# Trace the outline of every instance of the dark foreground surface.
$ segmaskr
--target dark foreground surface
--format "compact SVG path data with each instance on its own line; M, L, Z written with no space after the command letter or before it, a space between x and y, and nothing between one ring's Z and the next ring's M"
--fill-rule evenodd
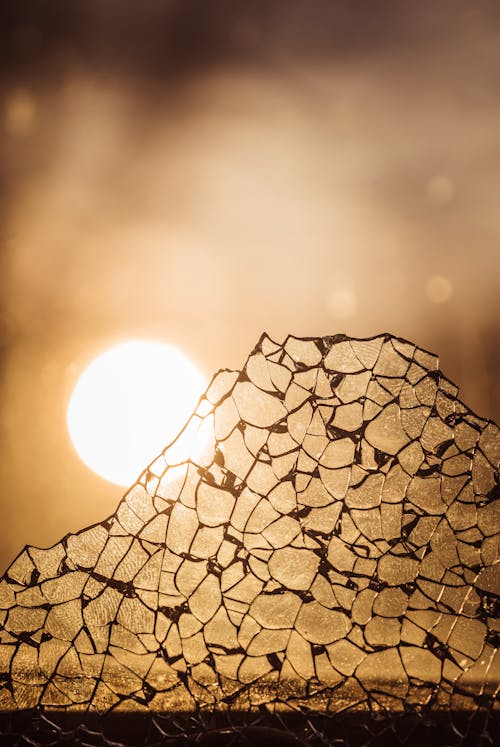
M203 747L253 745L276 747L289 745L351 747L390 747L395 744L410 747L471 747L500 744L500 721L498 716L484 711L473 713L437 713L424 716L415 712L380 716L357 713L310 717L295 715L278 716L241 714L194 716L187 714L114 714L105 716L25 711L0 715L0 745L83 745L91 747L153 747L157 745L199 745Z

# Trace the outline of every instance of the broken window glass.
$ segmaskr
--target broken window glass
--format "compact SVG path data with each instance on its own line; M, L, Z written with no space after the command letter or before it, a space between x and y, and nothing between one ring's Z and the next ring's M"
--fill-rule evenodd
M280 743L369 745L429 742L454 746L494 743L494 706L500 678L497 619L499 510L498 491L499 432L496 425L475 415L457 399L457 388L440 373L437 357L389 334L361 341L343 336L301 339L290 336L280 345L264 334L241 371L219 371L180 436L146 469L109 519L64 538L51 549L25 548L0 581L0 727L9 744L79 743L88 745L129 744L239 744L251 739Z

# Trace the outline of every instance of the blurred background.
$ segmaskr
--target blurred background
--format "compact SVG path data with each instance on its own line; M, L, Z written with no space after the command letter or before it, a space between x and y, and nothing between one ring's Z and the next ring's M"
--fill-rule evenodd
M500 5L494 0L355 1L329 0L222 1L164 0L3 0L0 11L1 104L0 299L0 480L0 571L27 543L44 546L112 512L122 492L83 466L69 441L65 419L68 399L81 370L99 351L128 338L159 339L177 345L208 378L220 367L240 367L263 330L279 341L287 335L347 334L364 337L388 330L439 354L443 372L460 386L462 399L480 415L498 420L500 221Z

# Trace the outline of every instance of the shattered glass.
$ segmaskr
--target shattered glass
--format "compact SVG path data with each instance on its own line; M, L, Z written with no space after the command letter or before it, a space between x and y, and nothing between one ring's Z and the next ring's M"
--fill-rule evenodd
M362 745L415 744L470 745L494 743L496 698L500 679L496 602L500 584L498 569L500 440L498 426L475 415L457 399L457 388L440 373L436 356L388 334L362 341L343 336L301 339L289 336L282 345L263 335L241 371L223 370L216 375L185 428L141 476L109 519L64 538L50 550L26 547L0 581L0 732L3 744L245 744L253 741L311 745Z

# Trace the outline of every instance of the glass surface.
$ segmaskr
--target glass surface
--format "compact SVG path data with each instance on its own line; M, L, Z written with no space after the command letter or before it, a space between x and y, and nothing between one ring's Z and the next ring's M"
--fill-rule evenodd
M45 550L27 546L0 581L0 707L4 732L16 743L24 733L36 744L51 737L91 743L177 744L181 735L208 744L213 731L221 745L265 738L324 745L339 739L350 745L411 742L412 735L441 735L444 744L487 744L493 737L492 715L499 683L498 624L494 609L498 591L498 468L500 441L497 425L476 416L457 397L457 388L439 372L437 357L389 334L366 340L333 337L302 339L289 336L282 345L263 335L241 371L218 372L182 433L144 472L111 517Z

